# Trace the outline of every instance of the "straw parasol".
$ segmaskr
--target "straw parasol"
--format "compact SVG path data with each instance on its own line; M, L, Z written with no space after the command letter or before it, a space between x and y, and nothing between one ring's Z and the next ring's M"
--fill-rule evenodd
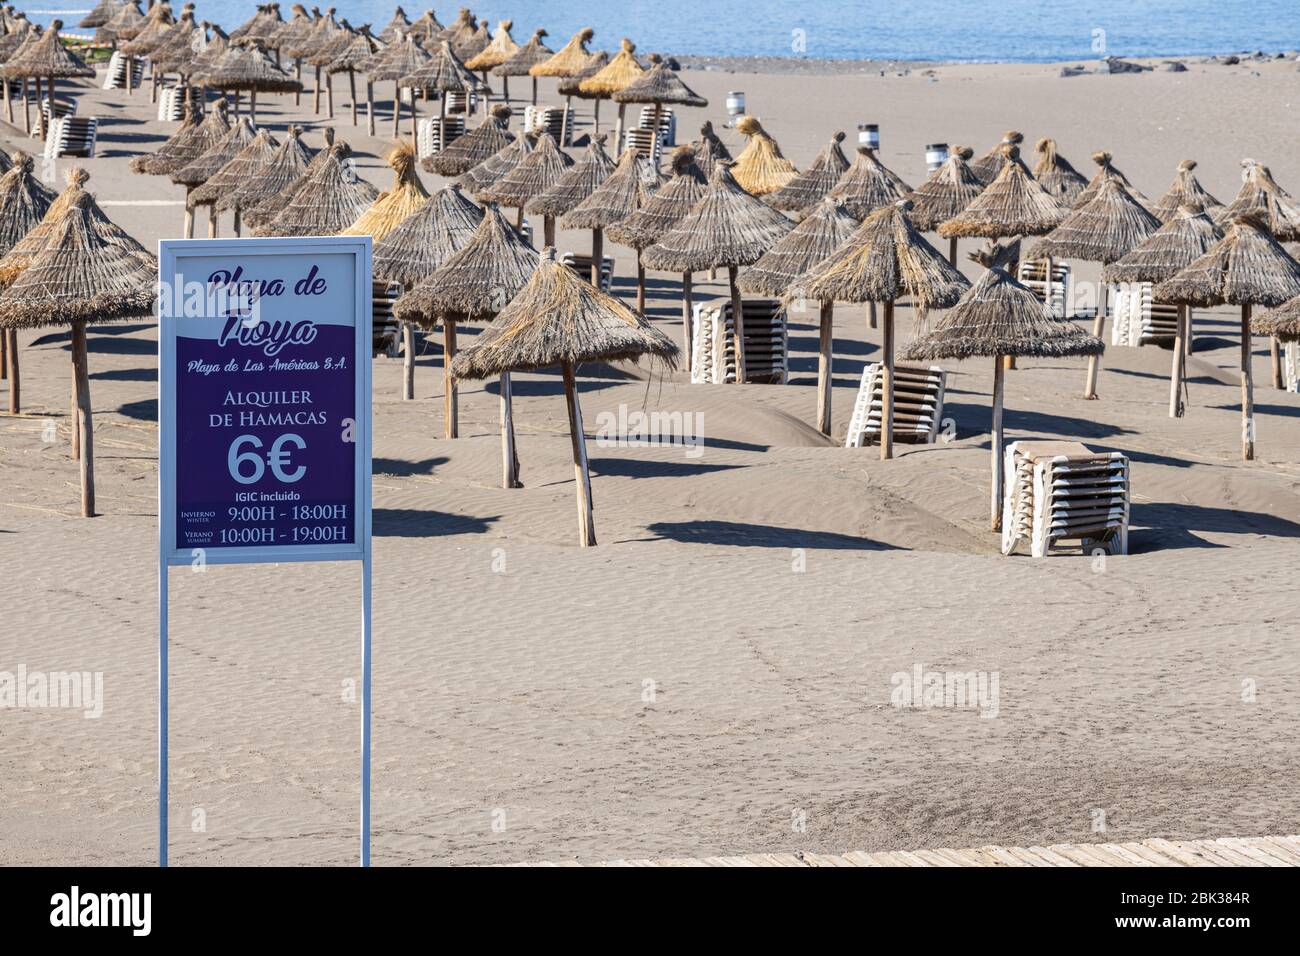
M1300 295L1289 300L1280 306L1254 317L1252 321L1252 331L1256 334L1267 335L1285 341L1293 341L1300 340Z
M255 207L269 196L276 195L287 189L303 175L313 154L301 141L302 128L296 125L288 127L286 138L253 176L236 179L221 193L216 202L217 211L233 211L238 224L245 212Z
M797 280L827 258L851 238L859 225L838 200L824 196L810 214L741 275L739 285L742 292L776 297L789 296L797 300L804 300L804 289L796 286ZM833 300L819 303L819 353L817 403L817 426L824 435L831 435L831 384Z
M579 544L584 547L596 545L591 489L584 434L574 370L578 363L622 361L652 356L672 368L677 354L676 346L644 318L617 299L603 293L557 262L554 248L542 252L536 271L513 301L502 310L473 347L457 355L452 364L453 374L461 378L480 379L516 370L529 370L559 365L562 371L569 419L579 514Z
M1167 223L1176 217L1183 206L1199 206L1212 217L1216 215L1224 205L1209 193L1201 184L1193 172L1197 165L1196 160L1186 159L1179 163L1175 178L1169 190L1150 207L1152 211L1162 223Z
M747 144L735 161L732 171L738 183L753 195L762 196L775 192L792 181L799 174L795 165L784 157L777 143L763 128L757 118L745 114L736 124L736 130L747 137ZM814 202L820 199L820 194L809 201ZM844 170L849 166L846 160ZM827 189L834 185L833 180Z
M428 61L429 56L417 43L412 35L408 34L379 51L372 59L362 67L368 78L367 91L368 103L372 96L372 86L373 82L392 81L394 86L393 128L392 134L395 139L399 136L401 105L400 80L416 71ZM412 103L412 130L415 130L413 98Z
M417 42L422 44L426 42L436 41L446 29L437 19L432 9L427 9L421 17L411 24L409 33Z
M401 284L409 288L433 272L452 254L464 246L482 221L484 212L454 182L434 192L421 206L374 244L372 258L374 275L377 281Z
M223 138L200 156L171 175L172 181L185 186L187 191L187 213L192 219L194 205L192 191L204 184L255 140L256 134L248 117L242 117ZM214 205L209 202L209 238L217 238L217 213Z
M593 233L591 272L591 283L599 284L601 262L605 229L624 220L639 208L660 186L659 176L650 165L648 159L635 148L628 148L623 154L618 164L598 186L560 218L559 223L565 229L591 229Z
M83 29L97 28L109 22L122 6L123 0L99 0L95 7L79 22L78 28Z
M1118 179L1126 188L1132 197L1149 209L1153 203L1138 190L1118 168L1113 165L1113 155L1108 151L1103 150L1093 154L1091 158L1099 166L1098 170L1088 184L1074 199L1071 208L1077 209L1089 202L1104 182L1110 179Z
M1067 205L1072 204L1087 185L1087 179L1081 174L1063 157L1058 154L1055 140L1048 138L1038 139L1036 147L1039 157L1033 172L1034 177L1046 191Z
M652 162L658 169L658 159L662 138L661 119L663 105L675 105L702 108L708 106L708 101L693 91L663 62L657 62L652 68L620 90L613 93L613 99L620 104L633 103L654 105L652 128L657 132L653 140Z
M258 36L257 30L261 23L269 14L269 4L260 4L255 7L255 13L247 20L230 31L229 37L233 41L238 41L246 37Z
M705 177L711 176L716 162L720 161L731 162L732 158L730 151L714 131L712 121L705 121L700 128L700 139L693 143L695 162Z
M517 208L521 225L525 207L531 199L540 195L556 183L573 164L573 160L558 147L549 132L543 131L538 136L536 146L511 169L475 195L480 200ZM546 246L554 243L554 216L543 215Z
M256 123L257 92L274 93L296 92L302 89L301 83L280 69L267 55L261 40L253 39L243 46L232 47L204 74L203 79L207 85L238 93L246 90L249 94L249 115L252 122Z
M301 62L320 50L332 41L341 29L334 17L335 7L329 7L323 15L315 16L309 27L301 27L283 37L280 46L280 51L295 60L295 76L301 78ZM321 73L322 67L315 66L315 79L313 85L313 113L320 115Z
M87 363L86 323L151 315L157 281L157 261L138 247L123 242L104 223L95 222L95 214L102 216L89 194L80 189L50 230L44 247L32 259L30 264L0 296L0 327L11 329L71 325L72 356L78 408L82 504L82 515L89 518L95 514L93 424Z
M174 150L186 145L188 141L200 135L200 128L205 121L201 105L195 101L186 104L180 125L173 134L152 153L133 157L130 164L131 170L138 174L153 174L153 167L165 162Z
M195 21L192 4L187 4L183 10L180 18L150 55L155 74L177 73L184 79L191 71L191 66L197 55L196 42L201 41L206 45L207 31L211 25L207 20L200 23Z
M974 152L970 146L958 145L952 148L948 157L923 184L907 195L913 204L909 217L915 226L923 232L936 231L939 225L955 216L967 207L984 188L968 163ZM955 266L958 239L954 236L949 239L949 263Z
M422 44L432 43L436 45L440 41L451 41L472 35L476 26L476 18L468 8L460 8L457 17L450 25L435 31L428 31L421 33L420 38ZM431 16L433 11L428 11Z
M545 223L545 236L553 238L555 219L573 209L592 194L614 172L615 164L604 148L604 135L593 137L581 158L568 169L547 189L530 200L526 207L526 212L543 215ZM593 284L598 286L600 265L603 254L603 232L594 229L591 257L591 275Z
M47 30L32 42L26 43L4 65L1 71L6 79L21 79L29 77L36 79L38 102L40 97L40 82L43 77L47 82L47 95L52 105L55 99L55 87L57 78L94 78L95 71L62 44L59 37L62 21L55 19ZM45 112L40 111L40 138L44 139L46 135L46 125Z
M424 170L446 176L458 176L465 173L512 143L513 139L508 130L511 108L502 102L493 106L489 114L478 127L453 141L439 152L425 158L420 162Z
M864 220L848 241L827 258L797 279L792 289L798 296L829 304L838 301L853 303L883 302L882 402L881 459L892 459L894 366L894 308L896 300L908 296L918 314L918 326L929 308L945 308L955 303L969 284L963 275L926 241L907 216L912 204L908 199L881 208Z
M341 231L339 235L370 236L377 242L425 205L429 195L419 178L415 166L415 149L408 143L404 141L395 144L384 159L394 171L395 179L393 187L379 196L350 226Z
M515 134L508 145L458 177L457 182L471 194L477 194L480 190L485 189L510 171L532 151L535 137L522 131ZM522 225L522 208L519 217L519 224Z
M504 63L519 51L520 47L510 34L514 22L510 19L500 20L487 46L476 54L465 61L466 68L479 72L486 87L488 71ZM508 101L509 97L507 76L503 80L503 99Z
M999 143L982 156L970 162L970 168L983 185L987 186L993 182L1001 171L1006 162L1007 153L1005 149L1006 145L1014 145L1018 147L1024 140L1023 133L1015 130L1007 130L1003 135Z
M401 6L397 6L392 18L379 34L378 39L384 43L389 43L411 30L411 24L405 12Z
M24 152L15 152L13 167L0 178L0 257L6 255L42 221L55 197L33 174L34 160ZM16 329L0 329L0 367L8 381L9 409L10 414L19 414L21 409L20 365Z
M545 29L536 29L528 42L500 64L492 68L491 72L504 78L503 94L508 101L508 77L513 76L529 76L532 67L548 60L555 53L542 42L547 33ZM532 79L532 105L537 106L537 80L535 75Z
M305 57L307 64L315 68L318 76L323 72L326 103L326 115L330 120L334 118L333 74L339 70L331 69L335 63L351 45L360 32L352 26L347 18L339 20L338 29L324 36L314 50L308 52ZM366 44L366 55L356 56L359 61L377 52L378 45ZM354 126L356 124L355 95L353 101Z
M1257 209L1242 213L1226 228L1224 238L1173 276L1154 286L1153 295L1163 301L1206 307L1225 304L1239 305L1241 309L1241 352L1242 438L1243 460L1254 459L1253 386L1251 364L1251 311L1253 306L1277 307L1300 293L1300 266L1269 232L1266 212Z
M572 76L560 80L557 85L557 94L567 97L575 97L594 101L594 110L595 130L599 133L599 107L601 98L595 94L583 92L581 83L595 75L611 61L607 51L595 51L589 55L581 70Z
M594 35L594 29L587 27L577 32L563 47L549 58L530 67L529 75L533 77L553 77L561 79L578 76L584 69L591 55L586 46ZM568 95L566 99L562 120L560 140L561 144L569 142L569 117L572 95Z
M492 35L485 21L479 21L472 33L453 38L451 42L452 48L458 57L466 61L480 53L490 45L492 39Z
M642 252L665 234L693 208L706 192L708 180L695 161L695 151L689 144L676 148L670 158L671 179L643 203L642 207L609 229L607 234L614 242L637 250L637 311L645 312L645 268L642 259ZM685 272L683 282L683 304L685 320L690 321L690 272Z
M1289 194L1276 183L1267 167L1250 158L1242 161L1243 171L1243 184L1238 194L1227 207L1213 214L1221 225L1232 221L1249 211L1260 210L1264 212L1269 230L1281 242L1300 240L1300 211Z
M184 129L166 143L151 157L135 157L145 161L138 164L133 160L132 170L139 173L173 176L203 155L220 142L229 134L231 127L227 117L226 101L220 98L204 119L188 133L183 135ZM194 220L193 209L186 203L184 219L184 238L193 238Z
M358 69L376 55L381 48L379 41L370 34L369 25L363 25L351 34L341 46L335 47L332 51L332 59L325 67L327 78L331 78L334 74L346 71L349 79L350 99L353 125L358 126L358 117L356 87L356 73ZM374 135L373 91L372 85L367 85L367 119L369 135ZM332 90L332 78L329 82Z
M302 82L302 56L292 56L289 51L296 48L310 33L321 18L319 8L314 6L310 15L302 4L294 4L291 8L293 15L266 38L267 48L275 51L278 63L282 65L281 56L290 56L294 61L294 78ZM295 96L295 106L301 103L301 90Z
M119 43L118 48L121 52L130 56L147 56L163 41L175 22L169 3L163 2L154 5L142 29L131 38Z
M439 114L440 134L440 143L446 143L446 119L450 111L448 96L450 92L465 93L468 102L468 94L483 87L483 83L468 70L454 51L450 41L442 40L437 52L416 70L400 79L399 86L412 89L412 143L415 139L416 91L440 93L442 100Z
M329 152L335 141L334 128L326 127L323 131L324 147L311 156L296 178L288 178L298 163L291 157L281 156L265 176L267 183L250 184L241 192L242 218L246 224L256 230L265 226L276 218L294 197L300 187L312 180L314 175L324 163L332 161ZM270 183L280 183L276 189L269 188Z
M1010 144L1003 147L1008 160L996 178L960 213L938 226L938 233L944 237L978 237L992 239L1024 235L1043 235L1055 228L1068 215L1068 209L1036 182L1019 157L1018 147Z
M842 149L841 144L845 136L844 131L837 131L829 142L806 170L796 175L783 186L767 194L765 200L776 209L792 212L806 209L815 205L834 187L849 166L849 162Z
M743 306L738 281L738 267L754 263L794 226L793 221L741 188L733 177L731 164L718 163L704 194L684 217L641 254L647 267L679 273L690 273L724 266L728 268L735 346L737 385L746 382ZM689 296L689 285L684 283L684 297Z
M334 235L351 225L378 198L378 191L355 173L350 161L351 147L341 141L322 151L323 159L300 184L280 213L272 220L254 230L254 234L266 236L307 236Z
M270 163L275 159L280 145L267 128L257 129L250 141L214 173L190 192L187 201L188 206L206 205L210 207L211 221L215 224L220 207L218 202L227 197L248 182L259 178ZM241 230L240 213L237 205L234 209L233 233L239 237ZM237 130L242 130L247 120L241 120Z
M115 44L134 36L145 24L145 16L140 9L140 0L129 0L119 7L111 18L97 29L93 39L97 43Z
M1102 272L1102 283L1159 283L1171 277L1206 252L1223 237L1223 233L1199 204L1185 204L1157 230L1129 252L1104 268ZM1187 305L1179 304L1171 373L1170 404L1170 417L1181 417L1184 412L1183 398L1187 344L1190 338L1190 318Z
M599 99L609 98L641 77L646 72L635 56L636 45L626 37L621 40L620 51L611 59L592 74L581 79L579 86L582 95L596 97L596 120L599 124ZM626 103L620 103L615 133L615 150L623 148Z
M1047 259L1046 273L1050 275L1054 258L1064 258L1111 264L1159 229L1160 221L1134 198L1116 177L1104 180L1089 202L1075 209L1050 233L1031 249L1032 257ZM1108 308L1109 284L1102 283L1092 334L1102 338ZM1095 399L1100 354L1089 357L1084 394L1084 399Z
M1053 358L1100 354L1105 347L1099 338L1089 335L1067 320L1055 318L1048 306L1014 277L1011 271L1019 258L1018 241L1005 246L996 245L972 254L971 258L987 270L927 334L919 337L904 349L904 357L913 361L963 360L975 357L994 358L991 458L992 468L991 527L995 532L1001 528L1001 499L1003 483L1003 420L1004 356L1043 357Z

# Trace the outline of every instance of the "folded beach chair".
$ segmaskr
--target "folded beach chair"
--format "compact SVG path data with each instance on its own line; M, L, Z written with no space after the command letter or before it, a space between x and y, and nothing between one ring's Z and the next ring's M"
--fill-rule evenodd
M943 414L946 371L938 366L921 367L896 365L894 369L893 437L895 441L909 443L932 443L936 441ZM880 363L871 363L864 370L845 441L845 447L863 447L880 442L883 404L882 392L883 382Z
M1122 283L1111 286L1112 318L1111 345L1136 347L1152 344L1170 347L1177 336L1178 305L1153 302L1152 283Z
M420 160L442 151L444 147L465 133L465 120L463 116L448 116L444 124L439 117L423 118L417 122L417 153ZM442 132L445 124L446 143L442 143Z
M51 124L54 118L73 115L76 111L76 104L74 100L56 98L53 108L53 117L51 113L51 105L48 97L42 97L40 105L41 112L47 125Z
M45 158L54 159L64 156L94 157L97 138L98 119L94 117L62 116L54 119L50 124L43 152Z
M788 376L787 350L788 338L786 311L782 301L775 299L749 299L743 301L744 316L746 383L786 384ZM736 375L732 302L728 300L717 305L695 304L693 313L692 382L714 384L735 383Z
M472 115L477 107L478 100L477 93L473 91L467 92L449 91L447 95L447 115L456 114Z
M1052 314L1060 318L1066 318L1066 310L1071 300L1070 296L1072 277L1070 266L1066 263L1054 260L1052 271L1052 302L1050 303ZM1046 290L1046 260L1026 260L1020 262L1018 270L1018 280L1033 292L1043 302Z
M571 268L585 279L589 280L591 267L591 256L572 252L564 252L561 257L561 263ZM613 256L602 256L600 275L600 289L607 294L611 292L614 263Z
M405 291L401 283L391 283L375 282L372 286L372 357L382 355L393 359L397 356L400 339L399 326L393 315L393 303Z
M561 142L561 138L567 128L564 120L565 108L557 107L537 107L529 105L525 107L523 127L526 132L548 131L559 146L570 146L573 130L573 110L569 107L566 141Z
M114 51L111 56L103 84L103 89L108 90L125 88L127 63L131 63L132 75L132 89L139 89L144 73L144 63L142 59L137 57L129 57L119 51Z
M168 122L182 121L185 114L186 87L173 85L162 87L159 97L157 117L159 121ZM201 88L191 86L190 91L193 101L201 102Z
M1290 391L1300 392L1300 341L1292 340L1284 343L1284 363L1283 367L1285 388Z
M660 130L660 149L675 147L677 121L672 109L668 107L661 107L659 124ZM655 108L651 106L643 106L640 111L637 126L641 129L649 130L653 129Z
M1033 557L1043 557L1062 540L1078 540L1085 555L1102 546L1111 554L1127 554L1130 499L1129 460L1121 452L1098 453L1077 442L1021 441L1010 444L1005 452L1002 553L1011 554L1020 542L1028 539Z

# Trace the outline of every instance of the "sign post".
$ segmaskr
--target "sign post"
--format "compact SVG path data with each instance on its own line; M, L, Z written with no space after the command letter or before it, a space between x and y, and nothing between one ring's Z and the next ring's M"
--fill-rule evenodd
M159 773L159 865L168 865L168 573L171 566L349 560L362 562L361 839L360 864L370 865L371 585L371 240L367 236L291 239L163 240L160 245Z

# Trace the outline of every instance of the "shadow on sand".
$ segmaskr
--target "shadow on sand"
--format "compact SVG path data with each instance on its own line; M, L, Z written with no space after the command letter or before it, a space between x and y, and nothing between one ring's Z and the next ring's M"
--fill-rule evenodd
M691 543L724 545L741 547L796 548L823 550L852 550L863 551L908 550L872 540L848 535L738 522L705 520L681 522L662 522L649 525L648 529L656 538Z
M373 532L375 536L388 537L431 537L464 534L485 534L492 524L499 520L500 516L481 518L420 509L399 509L377 508L373 510Z

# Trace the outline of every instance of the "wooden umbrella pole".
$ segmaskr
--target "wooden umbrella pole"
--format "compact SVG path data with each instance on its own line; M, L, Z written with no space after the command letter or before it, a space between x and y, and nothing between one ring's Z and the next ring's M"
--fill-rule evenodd
M548 247L555 247L555 217L547 214L543 219L544 245Z
M512 410L512 392L510 372L501 372L499 385L502 443L502 460L503 464L502 487L510 489L523 487L518 478L519 467L515 443Z
M867 304L867 319L869 328L874 330L878 327L877 312L877 306L874 301Z
M35 100L37 112L38 132L38 138L44 141L46 134L46 121L45 117L46 111L42 108L43 86L43 81L39 76L34 79L35 85Z
M563 362L562 368L573 455L579 524L579 542L582 547L595 546L597 542L595 534L590 480L581 413L572 362Z
M995 356L992 407L991 463L992 477L991 506L991 529L996 532L1001 530L1002 520L1001 510L1003 478L1003 400L1005 367L1001 356Z
M333 86L332 85L332 74L326 71L325 78L326 97L327 107L327 117L332 120L334 116Z
M1169 417L1183 417L1184 407L1182 399L1182 388L1185 357L1185 344L1187 305L1179 305L1177 310L1176 331L1172 358L1169 409Z
M233 234L237 237L241 236L242 219L240 206L236 205L233 210Z
M456 380L452 373L451 364L456 352L456 328L454 320L444 320L444 414L445 418L444 433L446 439L458 439L458 389Z
M256 116L257 94L256 88L250 88L249 109L250 123L255 127L257 122Z
M951 237L949 241L949 259L950 265L957 266L957 259L958 237Z
M7 357L9 404L9 410L11 414L18 414L21 410L21 385L20 362L16 330L11 329L4 332L7 343Z
M638 312L644 313L646 306L646 285L645 268L642 259L642 249L637 249L637 290L636 307Z
M76 321L72 327L72 348L78 387L79 430L81 443L80 471L83 518L95 516L94 458L93 451L93 424L87 364L86 330L84 321Z
M320 114L320 97L321 91L320 72L320 68L318 65L315 69L315 74L313 94L313 111L318 117Z
M42 141L47 139L50 125L56 116L56 103L55 94L56 80L54 76L48 77L47 88L47 96L49 104L49 114L48 121L45 115L45 111L42 111L41 136Z
M410 126L412 148L418 153L417 132L418 118L418 97L416 88L412 88L411 93Z
M1044 299L1045 305L1049 312L1054 313L1054 309L1052 303L1052 279L1053 259L1049 254L1045 260Z
M601 98L597 97L594 101L593 111L594 127L594 131L598 136L600 132L600 108Z
M1252 307L1249 303L1241 306L1241 381L1242 403L1242 448L1243 460L1250 461L1254 459L1253 385L1252 376L1252 341L1250 325Z
M623 146L626 103L620 103L616 123L614 151L616 155L621 154Z
M1099 338L1103 335L1108 304L1109 285L1102 282L1099 297L1099 302L1093 328L1093 335ZM1096 389L1100 357L1099 355L1091 355L1088 360L1087 373L1083 398L1091 400L1097 398Z
M214 202L208 205L209 225L209 238L218 238L218 213Z
M31 131L30 112L30 107L28 93L28 79L24 77L21 83L21 96L23 101L24 123L24 130L26 134L30 135Z
M373 100L373 82L367 78L366 87L367 102L366 106L367 122L367 130L369 135L375 136L375 122Z
M296 107L301 104L301 100L302 88L301 84L302 74L302 62L300 58L295 58L294 65L294 73L295 79L299 81L299 86L294 95L294 102Z
M8 330L0 329L0 380L6 380L8 377Z
M534 107L537 105L538 89L537 79L534 75L532 78L532 104Z
M73 360L70 366L70 410L69 414L70 426L70 452L72 460L80 460L81 441L80 436L80 416L79 383L74 351L72 355Z
M603 229L597 228L592 230L592 246L590 280L594 288L601 289L601 271L603 256Z
M355 73L352 69L348 69L351 116L354 127L358 126L358 115Z
M507 104L510 100L509 89L509 78L506 74L503 78L503 99Z
M403 390L402 394L403 400L414 400L415 341L413 324L409 321L402 324L403 349L404 353L403 378Z
M186 186L186 193L183 230L183 238L193 238L194 232L194 209L189 200L191 187Z
M654 107L652 127L651 164L654 170L658 171L661 151L662 135L660 126L662 105L656 101Z
M747 379L745 359L745 348L744 341L745 329L742 298L738 285L738 268L735 264L728 267L731 304L733 308L733 317L736 371L736 384L744 384Z
M4 92L3 92L6 120L11 123L13 122L13 116L10 85L10 79L6 76L4 79Z
M832 388L833 302L824 301L820 303L819 324L818 390L817 401L817 426L819 431L826 436L831 436L832 410Z
M439 151L447 149L447 139L446 122L448 111L448 91L443 91L441 98L439 121Z
M1280 352L1279 341L1276 336L1270 336L1270 352L1273 388L1280 390L1285 390L1285 385L1283 379L1281 356Z
M692 273L687 272L682 274L682 311L684 331L685 361L686 372L689 379L693 366L693 300Z
M882 391L881 440L881 460L892 459L893 433L894 364L894 302L891 300L884 303L883 328Z
M394 81L393 129L393 138L396 139L400 138L400 116L401 106L400 87L396 81Z
M569 129L569 119L571 108L572 97L567 95L562 114L560 145L564 146L568 145Z

